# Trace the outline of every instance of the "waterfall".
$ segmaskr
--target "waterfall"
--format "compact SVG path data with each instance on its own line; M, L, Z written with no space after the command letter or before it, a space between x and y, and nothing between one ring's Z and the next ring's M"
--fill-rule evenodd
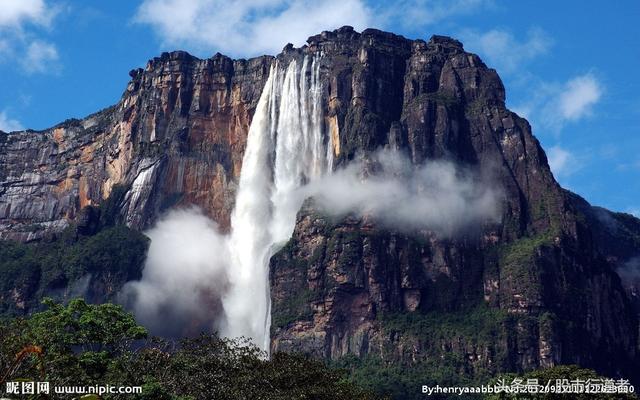
M333 166L331 138L325 134L322 101L322 83L320 77L320 58L305 56L301 62L293 58L286 67L277 62L271 66L269 76L261 95L249 130L234 210L231 217L231 231L229 242L231 257L231 266L229 271L230 289L222 299L226 317L226 321L221 332L225 337L249 337L265 351L269 352L270 311L269 258L292 236L297 212L303 199L295 194L297 189L322 175Z

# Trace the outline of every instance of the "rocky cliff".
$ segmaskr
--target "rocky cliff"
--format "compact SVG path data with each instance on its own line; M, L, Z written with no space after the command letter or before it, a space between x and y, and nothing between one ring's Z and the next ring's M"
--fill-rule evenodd
M525 370L565 363L577 363L611 373L633 374L638 371L638 317L630 301L631 287L626 294L615 269L640 252L638 221L630 216L591 207L584 200L562 189L555 181L546 158L527 121L505 108L505 90L495 71L487 67L476 55L465 52L460 42L435 35L429 42L413 41L382 32L342 30L310 38L306 52L321 51L330 62L326 72L329 124L339 139L335 154L341 162L384 146L403 150L416 165L430 159L446 159L479 171L491 170L504 192L501 223L483 227L480 232L444 239L430 231L398 232L378 227L373 220L352 217L337 221L315 212L312 201L300 212L293 238L271 261L271 281L273 306L272 349L303 351L338 361L354 354L376 365L406 365L405 371L436 366L470 376L489 375L501 370Z
M352 365L400 366L402 371L444 370L465 377L483 377L507 370L525 370L564 363L577 363L607 373L638 379L639 324L632 283L625 286L615 271L640 254L640 222L632 217L593 207L579 197L562 189L555 181L546 158L527 121L505 108L505 90L497 73L453 39L434 35L427 43L375 30L356 32L348 27L310 37L303 48L286 47L277 59L321 53L325 125L332 138L336 169L357 156L366 158L380 147L398 149L416 165L442 158L476 171L490 171L503 194L501 222L488 224L466 234L443 238L428 230L398 231L382 227L369 218L330 218L318 211L311 198L300 212L292 240L271 259L272 350L299 350L340 363L350 360ZM117 204L119 220L136 229L148 228L166 208L194 204L227 229L249 125L274 57L233 60L219 54L203 61L179 51L151 60L144 69L131 71L132 79L118 104L81 120L70 120L42 132L27 131L0 135L0 237L32 242L65 227L116 192L121 193Z
M60 231L77 217L79 210L91 205L98 205L110 195L114 187L119 186L126 190L121 216L128 226L140 229L148 227L163 210L176 205L198 205L224 228L228 227L230 210L233 206L235 183L240 170L246 137L252 114L267 76L272 57L235 61L219 54L207 60L200 60L184 52L172 52L151 60L145 68L130 71L132 79L118 104L80 120L72 119L44 131L17 132L0 135L0 177L2 188L0 195L0 237L25 241L41 238L46 231Z

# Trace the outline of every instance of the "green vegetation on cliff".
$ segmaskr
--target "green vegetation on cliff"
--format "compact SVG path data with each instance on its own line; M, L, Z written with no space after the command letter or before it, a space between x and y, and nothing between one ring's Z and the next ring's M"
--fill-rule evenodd
M284 299L273 306L272 319L272 329L283 328L296 321L307 320L311 320L313 316L312 310L309 303L314 300L315 295L314 292L308 289L301 288L299 290L292 292L292 296Z
M428 313L412 312L380 314L379 319L384 330L389 333L395 332L410 336L427 341L434 341L459 337L471 339L480 344L485 344L491 342L496 342L503 333L503 326L509 318L508 314L502 310L480 305L473 308L452 312L433 311Z
M109 197L98 206L88 206L81 210L75 222L58 234L48 234L40 241L25 243L9 241L0 241L0 317L22 315L38 310L42 298L68 299L72 297L84 297L96 302L111 301L125 282L140 278L150 240L141 233L120 224L120 208L128 188L116 184L112 189Z
M544 246L552 244L553 236L552 230L547 232L530 237L523 237L513 242L503 246L500 253L502 265L513 267L514 266L530 264L533 260L536 250Z
M513 292L518 294L527 299L536 299L540 296L541 286L542 285L541 276L543 272L536 261L538 256L543 248L551 246L555 235L555 230L551 229L547 231L530 237L522 237L510 243L505 244L499 247L498 251L499 255L500 275L501 281L505 282L504 287L509 287Z
M70 227L56 237L36 243L0 242L0 315L17 315L26 313L38 307L40 299L46 296L60 298L71 295L82 296L86 295L87 285L82 283L82 279L101 279L104 286L124 284L128 280L139 278L146 255L148 240L145 236L122 225L117 225L104 228L94 235L86 236L77 233L75 227ZM119 287L115 287L101 294L114 295Z
M435 311L426 313L414 312L392 313L382 313L377 320L385 335L391 338L391 344L379 353L372 353L362 358L351 356L344 357L337 361L334 365L351 370L351 379L357 384L374 392L388 394L394 399L420 399L425 396L420 392L421 385L465 385L486 383L506 365L507 328L510 318L504 311L483 306L452 312Z

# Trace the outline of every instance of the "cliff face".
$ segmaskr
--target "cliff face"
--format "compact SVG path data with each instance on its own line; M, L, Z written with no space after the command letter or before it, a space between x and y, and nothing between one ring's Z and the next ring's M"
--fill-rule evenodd
M252 114L268 74L271 57L235 61L221 55L202 61L183 52L173 52L151 60L145 68L131 71L132 79L118 104L81 120L69 120L53 128L40 132L31 131L0 135L0 154L0 237L25 241L40 238L45 232L59 231L75 219L80 209L90 205L96 205L108 197L116 184L127 190L122 208L122 218L129 226L140 229L148 227L161 211L175 205L198 205L224 228L228 227L235 189L235 182L240 170L246 137Z
M435 36L425 43L374 30L358 33L347 27L308 38L308 46L298 49L287 46L277 59L321 53L325 125L332 137L336 168L359 155L368 156L381 147L399 149L417 166L430 159L445 159L478 171L490 171L503 194L501 223L485 225L467 234L444 238L426 230L410 232L389 230L364 217L327 218L316 210L311 199L300 212L292 240L271 259L272 350L299 350L339 362L349 355L413 367L428 365L450 366L455 373L477 376L508 370L520 370L572 362L628 377L638 368L638 310L633 307L634 285L623 286L615 270L640 254L640 222L632 217L591 207L587 202L561 188L553 178L544 153L526 121L505 108L505 89L496 73L454 39ZM99 204L117 189L124 193L117 203L120 221L138 230L150 226L165 208L196 204L227 230L250 121L269 72L272 57L235 61L220 55L203 61L179 51L151 60L145 69L131 71L132 79L119 104L81 120L70 120L46 131L0 134L0 237L25 241L38 239L77 220L87 206Z
M373 31L355 32L345 29L310 38L308 52L322 51L330 64L326 71L329 125L339 144L335 150L340 164L359 152L370 153L380 147L392 147L405 152L415 165L430 159L448 159L479 171L491 169L504 193L502 222L475 233L444 239L429 231L397 232L377 227L371 220L351 217L337 222L315 212L311 201L300 213L292 241L270 260L273 309L272 350L299 350L338 361L349 354L417 367L445 359L448 353L460 358L450 368L477 376L503 370L523 370L565 363L577 363L612 373L632 374L638 363L638 317L614 270L617 264L640 252L637 221L625 228L629 237L624 243L616 239L623 234L616 228L603 229L602 212L561 188L553 178L544 153L526 121L506 109L504 88L495 71L486 67L477 56L464 51L459 41L435 36L427 43Z

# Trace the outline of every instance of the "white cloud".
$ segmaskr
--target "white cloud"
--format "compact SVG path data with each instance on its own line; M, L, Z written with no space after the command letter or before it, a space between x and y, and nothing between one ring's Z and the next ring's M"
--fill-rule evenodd
M357 30L373 27L383 29L401 26L406 30L415 32L451 17L468 14L493 4L493 0L402 0L380 5L368 4L366 0L248 0L244 1L202 0L143 0L133 21L151 26L166 45L183 46L192 51L212 52L219 51L232 56L249 56L278 53L289 41L299 47L310 36L345 25L353 26Z
M29 73L42 73L51 72L57 70L58 65L57 64L59 57L57 49L53 44L46 42L37 40L30 43L27 49L25 57L23 58L21 62L25 71Z
M466 50L478 53L492 67L501 72L505 73L522 72L518 69L526 63L547 52L554 42L549 35L541 29L537 28L529 29L526 39L522 40L518 40L512 33L504 30L495 29L482 33L470 30L463 31L460 35L464 43Z
M601 85L594 76L590 74L586 74L575 78L566 83L564 89L559 98L558 103L562 117L567 120L573 121L591 113L591 109L594 104L598 102L602 94L602 89Z
M2 0L0 3L0 27L21 28L24 23L31 23L44 26L48 26L56 13L55 9L50 7L42 0Z
M511 108L515 110L518 114L528 119L535 128L542 129L558 134L567 123L579 121L593 114L593 108L601 98L604 91L604 86L591 72L571 78L563 83L541 83L531 88L528 100Z
M43 0L0 0L0 54L2 58L0 62L17 60L23 71L27 73L43 73L52 71L51 62L58 60L58 52L55 45L41 39L39 31L43 30L48 31L54 18L59 13L60 8L49 4Z
M366 28L372 19L369 8L360 0L324 0L291 2L286 0L259 0L237 1L207 0L144 0L135 17L136 22L150 25L166 44L174 46L185 46L191 50L212 52L218 51L231 55L251 56L267 53L271 54L279 52L288 41L300 46L310 35L345 25L350 25L358 29Z
M444 236L451 236L480 225L486 222L496 222L500 220L502 191L489 177L472 173L447 161L432 161L417 168L404 156L394 151L383 150L376 153L371 160L377 165L373 167L363 160L354 161L345 167L302 188L299 195L303 198L313 197L316 205L326 213L336 215L354 214L373 218L384 225L397 229L427 229Z
M549 164L552 171L556 177L561 177L569 175L575 171L576 167L576 160L574 155L568 151L559 146L553 146L547 151L547 155Z
M12 119L8 116L6 111L0 111L0 130L6 132L18 131L24 129L22 125L18 120Z
M562 84L545 84L541 89L542 97L541 95L542 103L537 111L539 115L534 115L534 119L539 120L540 125L557 133L561 131L565 124L569 122L575 122L593 114L593 106L600 100L603 90L603 86L592 73L588 73L573 78Z
M489 0L401 0L390 4L388 3L375 10L375 19L378 24L383 27L396 26L400 25L408 29L414 29L423 28L454 16L470 14L484 7L490 6L493 2Z

